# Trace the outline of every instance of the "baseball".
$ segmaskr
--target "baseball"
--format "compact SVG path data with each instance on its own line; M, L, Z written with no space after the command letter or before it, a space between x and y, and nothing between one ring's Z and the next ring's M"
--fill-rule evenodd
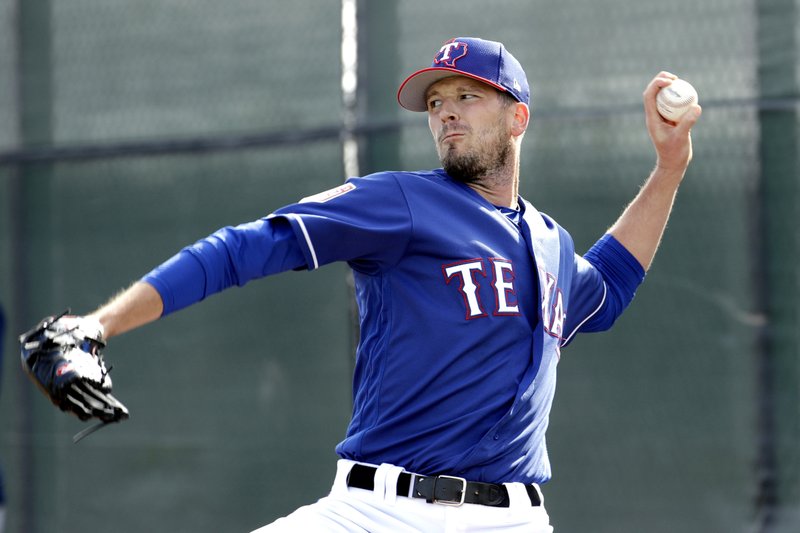
M656 100L658 112L661 116L670 121L677 122L691 106L697 104L698 100L698 94L692 85L684 80L680 79L676 79L670 85L663 88L658 92Z

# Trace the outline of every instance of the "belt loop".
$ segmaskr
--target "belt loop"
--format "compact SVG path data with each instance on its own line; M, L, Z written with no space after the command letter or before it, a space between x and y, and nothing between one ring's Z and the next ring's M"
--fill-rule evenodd
M388 464L381 464L376 470L374 476L374 487L373 491L376 498L380 501L384 502L387 488L387 477L392 465Z
M350 460L342 459L337 460L337 470L332 489L332 491L341 492L347 492L347 480L350 472L355 462Z
M397 495L397 485L399 476L403 471L402 467L384 463L377 467L374 477L374 494L379 500L394 505Z
M525 507L531 507L532 503L524 484L516 482L505 483L509 497L509 506L511 508L520 506Z
M410 479L409 483L408 494L404 495L405 496L410 497L410 498L414 496L414 492L416 484L417 476L418 478L417 474L411 473L409 473Z
M541 506L544 506L544 498L543 493L538 483L533 483L532 486L538 494L539 498L539 502Z
M387 471L386 478L386 489L385 500L388 504L393 505L395 504L398 494L397 495L398 479L403 471L403 467L393 466ZM406 496L405 494L400 496Z

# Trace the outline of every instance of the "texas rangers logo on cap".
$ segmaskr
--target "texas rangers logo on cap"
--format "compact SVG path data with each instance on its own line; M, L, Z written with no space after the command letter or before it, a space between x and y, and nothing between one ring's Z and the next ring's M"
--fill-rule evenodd
M459 75L468 77L492 86L499 91L507 93L520 102L530 105L530 91L526 75L520 63L510 54L502 43L469 37L459 37L445 42L436 54L430 67L419 70L408 77L400 86L397 97L401 106L412 111L427 111L426 92L432 84L444 78Z
M464 42L450 41L443 46L434 58L434 64L454 68L456 65L456 61L466 56L468 51L468 44Z

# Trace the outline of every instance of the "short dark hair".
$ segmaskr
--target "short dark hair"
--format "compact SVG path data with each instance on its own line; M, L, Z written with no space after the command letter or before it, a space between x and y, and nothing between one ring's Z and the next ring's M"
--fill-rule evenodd
M519 102L510 93L503 91L498 91L501 99L501 102L504 108L507 108Z

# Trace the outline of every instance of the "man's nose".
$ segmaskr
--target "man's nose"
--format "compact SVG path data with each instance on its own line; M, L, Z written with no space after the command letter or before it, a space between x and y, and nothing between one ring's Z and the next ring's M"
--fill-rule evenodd
M457 105L449 100L443 101L439 110L439 117L441 121L445 123L448 122L458 120L459 116L458 112Z

